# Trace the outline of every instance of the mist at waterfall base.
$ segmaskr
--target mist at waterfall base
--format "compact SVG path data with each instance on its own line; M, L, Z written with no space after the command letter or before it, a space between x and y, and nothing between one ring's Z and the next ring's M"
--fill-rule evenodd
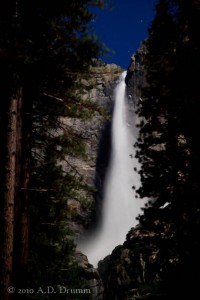
M137 189L140 185L139 175L134 171L134 167L139 168L138 162L135 158L135 149L133 146L136 140L136 136L132 133L136 132L128 122L128 115L129 113L127 105L125 77L126 77L126 71L124 71L121 76L120 81L116 87L115 92L115 102L112 123L112 140L111 159L105 181L104 188L104 195L102 213L102 224L98 231L88 239L79 243L77 249L86 255L90 263L95 267L96 267L99 261L111 253L116 246L124 243L126 236L130 229L139 222L135 219L141 212L141 207L144 202L135 197L135 193L132 187L133 185Z

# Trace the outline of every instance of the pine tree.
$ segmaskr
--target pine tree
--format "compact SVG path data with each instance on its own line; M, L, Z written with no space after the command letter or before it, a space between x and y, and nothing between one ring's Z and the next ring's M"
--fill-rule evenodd
M98 40L93 37L89 30L89 23L94 16L88 9L89 5L101 6L103 1L78 1L72 2L59 0L58 2L38 1L7 1L4 7L0 11L0 68L1 102L0 123L1 127L0 138L2 142L0 147L1 209L0 221L1 229L1 299L5 300L10 298L7 292L8 285L22 286L26 283L27 275L27 265L29 265L29 277L35 282L40 279L39 274L43 274L43 282L46 271L50 272L50 278L54 278L61 265L69 265L69 257L73 247L71 241L63 237L67 228L62 222L65 216L60 213L66 208L67 199L78 185L70 174L66 174L59 164L67 151L74 155L80 154L84 148L76 139L82 140L69 128L62 128L62 117L86 117L97 107L79 95L82 93L81 78L88 76L89 68L93 58L97 57L101 52L101 46ZM48 268L44 260L40 266L39 249L45 249L45 234L48 242L48 249L54 249L52 268ZM41 234L37 238L36 230L41 229ZM38 272L30 267L36 267L38 262ZM47 182L42 178L40 174L46 176ZM55 189L51 188L51 184L55 184ZM41 254L44 259L45 250ZM45 223L42 227L43 219Z
M197 291L196 281L189 276L195 264L199 265L199 259L197 253L199 251L200 241L197 233L199 229L199 170L200 165L198 139L195 131L198 126L199 104L199 80L194 71L199 68L199 40L197 36L199 32L199 16L200 12L199 1L174 1L160 0L157 5L157 10L155 18L149 30L149 37L146 43L147 51L146 61L147 85L143 92L142 101L139 108L139 113L143 120L141 124L140 133L138 156L141 160L142 166L141 172L142 188L138 191L141 197L150 197L152 204L144 210L144 214L140 219L144 226L151 226L156 230L161 230L159 226L155 226L155 219L169 227L169 245L173 245L164 258L167 262L170 251L174 251L174 257L178 258L178 262L173 265L166 265L164 288L170 300L173 295L177 297L183 294L193 298ZM180 279L181 285L177 284L176 277ZM180 285L186 286L183 293ZM168 204L166 208L162 208L163 204Z

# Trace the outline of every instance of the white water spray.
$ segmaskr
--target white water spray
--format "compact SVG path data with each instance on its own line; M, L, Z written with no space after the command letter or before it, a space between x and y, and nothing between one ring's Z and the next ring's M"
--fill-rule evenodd
M108 172L105 183L104 190L103 210L102 212L103 218L101 227L94 237L93 235L90 240L84 242L78 246L78 249L86 255L91 263L96 267L99 260L110 254L115 247L125 241L126 235L131 228L137 224L136 218L141 212L141 207L143 203L140 199L136 199L132 186L139 187L140 183L139 175L134 171L134 167L138 168L138 163L135 157L135 150L133 146L136 139L132 132L136 132L128 123L128 114L126 94L126 86L125 82L126 72L122 72L120 81L115 90L115 104L112 123L112 140L111 159Z

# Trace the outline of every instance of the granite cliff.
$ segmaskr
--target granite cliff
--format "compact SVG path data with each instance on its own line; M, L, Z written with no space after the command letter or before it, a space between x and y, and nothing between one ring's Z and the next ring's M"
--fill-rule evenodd
M90 70L90 77L87 81L85 78L82 82L84 88L83 97L89 97L91 103L97 104L99 108L90 118L84 120L67 118L65 122L69 125L84 139L86 146L86 154L85 159L74 157L68 155L65 160L69 163L65 164L65 169L69 172L77 174L83 179L87 192L83 189L79 191L80 193L76 199L70 199L68 202L68 223L69 227L72 231L76 242L82 234L90 228L94 228L100 217L101 211L101 195L103 182L109 158L110 140L110 123L113 105L113 90L116 83L122 70L120 67L114 64L105 64L96 60Z
M89 299L120 300L168 299L162 290L165 277L165 268L170 268L172 272L178 262L179 258L174 256L173 252L169 251L170 240L174 239L174 233L172 228L164 222L157 220L152 220L151 226L139 223L135 228L130 228L125 241L123 245L117 246L110 255L100 261L97 270L92 266L85 255L80 252L76 252L76 258L81 271L81 277L87 284L91 288L92 294ZM84 203L79 202L73 199L69 202L69 209L73 212L70 216L69 220L69 224L74 232L75 238L78 239L81 234L85 234L90 227L95 228L95 224L98 223L98 218L101 214L101 201L103 181L109 161L110 145L110 118L112 114L113 104L113 90L122 71L118 66L101 64L91 69L94 75L92 79L84 82L86 87L93 86L89 91L89 97L95 102L105 109L107 113L107 117L103 116L96 111L91 120L82 121L78 120L68 120L86 139L88 158L86 161L70 158L71 162L85 179L88 184L96 189ZM126 81L129 106L129 124L132 122L131 116L141 98L141 90L145 83L144 57L145 53L145 48L143 45L131 58L131 62L127 71ZM167 207L161 213L165 214L171 208Z
M166 216L171 214L171 209L170 204L163 207L159 207L156 215L159 216L159 219L155 217L153 210L148 209L148 214L144 219L140 218L139 224L135 228L131 228L126 237L126 241L121 245L117 246L110 255L104 258L98 265L98 270L103 282L104 288L104 300L108 300L112 299L119 300L143 300L147 299L152 300L162 300L177 299L179 296L177 284L178 270L177 266L180 266L180 257L176 248L176 235L173 225L166 221ZM131 62L127 72L126 81L129 101L132 101L137 106L138 102L142 101L141 94L141 89L146 85L144 63L145 47L143 45L131 58ZM176 294L174 292L175 288Z
M89 79L82 80L83 89L82 96L90 99L91 103L96 105L97 108L90 117L83 120L71 118L65 119L65 123L71 127L84 139L86 147L85 152L86 154L85 159L74 157L70 155L66 156L67 163L63 163L65 170L83 179L84 186L79 191L79 196L68 200L68 218L67 222L76 243L91 230L94 230L101 218L102 194L104 178L108 166L110 151L110 139L111 119L113 107L113 91L119 77L123 70L118 66L114 64L105 64L100 61L94 61L94 65L90 69L90 74ZM97 269L92 266L85 255L79 251L76 251L74 259L76 260L79 270L80 278L85 284L86 288L90 289L91 295L84 295L85 299L103 300L104 287Z
M131 60L127 71L126 81L128 97L133 100L136 106L138 102L141 98L141 91L144 86L145 86L146 82L145 77L145 73L144 62L146 50L146 49L143 43L139 49L138 49L136 53L131 56Z

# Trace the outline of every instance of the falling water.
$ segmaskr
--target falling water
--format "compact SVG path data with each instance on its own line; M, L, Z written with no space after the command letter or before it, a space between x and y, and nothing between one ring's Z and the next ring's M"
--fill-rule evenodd
M136 138L132 132L136 132L128 122L128 116L129 112L127 107L126 90L126 86L125 82L126 72L123 72L121 76L120 81L115 90L115 104L112 123L112 140L111 159L108 172L106 179L104 188L103 211L103 216L102 225L99 231L89 240L83 243L78 246L79 250L83 252L88 258L90 262L96 267L99 260L110 254L115 247L125 241L126 235L131 228L137 224L136 218L141 212L141 200L136 198L132 186L138 187L140 183L138 174L133 169L138 167L138 163L135 157L135 151L133 145Z

